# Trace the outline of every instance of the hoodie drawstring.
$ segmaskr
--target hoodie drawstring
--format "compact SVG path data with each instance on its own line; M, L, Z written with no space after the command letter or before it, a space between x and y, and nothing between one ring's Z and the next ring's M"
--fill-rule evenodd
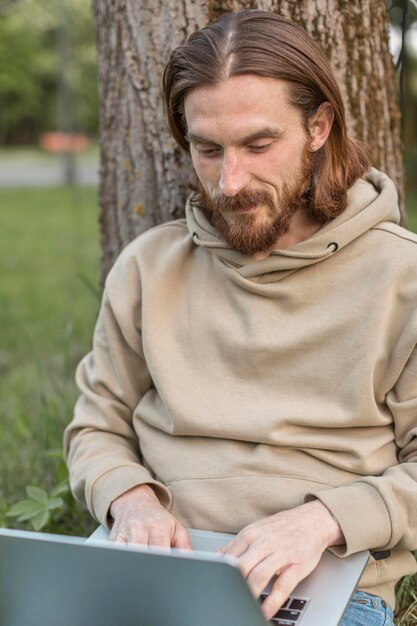
M326 250L319 253L306 253L289 250L273 250L271 255L281 256L304 259L318 259L327 257L337 251L339 247L336 242L332 242L327 245ZM218 241L203 241L195 231L192 235L193 242L197 245L208 248L216 248L229 249L226 243Z

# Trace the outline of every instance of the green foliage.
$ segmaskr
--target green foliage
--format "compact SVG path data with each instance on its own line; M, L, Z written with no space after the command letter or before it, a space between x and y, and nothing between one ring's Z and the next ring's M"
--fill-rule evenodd
M9 143L14 141L30 143L36 141L39 133L45 130L55 130L57 125L56 94L58 70L57 41L61 4L53 0L21 0L11 6L8 12L0 17L0 143ZM81 0L72 0L68 5L68 21L72 43L72 53L68 71L68 80L77 103L76 112L76 130L91 133L97 132L98 106L95 39L90 4Z
M409 190L406 195L407 224L407 228L413 232L417 233L417 188Z
M400 582L396 591L396 599L397 603L396 614L396 618L395 622L396 626L415 626L417 623L417 575L406 577Z
M38 486L28 485L25 489L27 497L13 504L6 513L7 518L13 518L25 528L28 526L37 531L85 536L89 535L97 525L81 508L73 497L69 486L67 470L63 458L62 449L48 451L45 455L59 460L56 469L56 485L50 491Z
M98 245L96 189L84 188L73 193L67 188L43 189L0 189L0 272L2 276L0 283L0 324L2 331L0 338L0 525L27 528L35 523L50 532L87 536L95 524L75 501L67 489L68 477L62 454L62 436L65 425L70 421L77 392L73 379L76 364L89 348L98 305L97 297L92 295L80 278L81 273L92 284L98 284ZM27 502L18 516L7 515L22 499L32 501L32 516L25 520L20 517L29 513ZM38 503L34 491L26 492L26 485L37 486L47 495L37 497L43 501Z
M390 22L396 24L401 24L403 19L404 0L386 0L389 12ZM413 0L407 0L407 12L408 24L417 19L417 3Z
M26 489L27 498L19 501L8 510L7 515L16 518L18 522L28 521L34 530L39 531L49 524L51 519L51 512L57 509L61 509L65 506L60 494L68 492L69 488L67 481L58 484L49 495L46 490L35 486L27 486Z

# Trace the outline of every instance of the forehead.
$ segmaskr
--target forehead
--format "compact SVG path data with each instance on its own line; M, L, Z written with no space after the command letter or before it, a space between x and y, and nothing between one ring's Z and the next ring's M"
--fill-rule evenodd
M232 140L266 127L281 128L283 132L289 128L302 126L301 112L295 106L288 101L288 85L283 81L272 78L253 75L243 75L229 78L215 85L198 87L189 92L185 98L184 105L188 133L199 136L215 141L222 137L228 137Z

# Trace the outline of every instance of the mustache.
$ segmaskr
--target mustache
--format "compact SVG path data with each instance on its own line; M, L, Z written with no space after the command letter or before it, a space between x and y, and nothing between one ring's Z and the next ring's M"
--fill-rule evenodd
M253 207L259 205L265 205L273 209L275 205L272 196L266 190L243 190L239 192L234 196L226 196L222 194L218 194L210 197L200 184L200 191L204 203L206 207L213 212L233 212L239 209Z

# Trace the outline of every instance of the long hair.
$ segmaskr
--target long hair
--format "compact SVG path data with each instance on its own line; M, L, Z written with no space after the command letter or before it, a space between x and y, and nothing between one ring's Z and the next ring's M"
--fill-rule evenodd
M281 16L266 11L249 9L224 15L204 28L191 35L185 44L173 50L163 76L163 85L169 125L173 136L181 147L188 152L190 148L186 136L187 131L184 110L184 99L192 89L202 86L215 85L233 76L253 74L287 81L290 102L301 111L305 129L308 134L309 119L323 102L330 102L334 112L334 120L328 139L320 149L313 153L313 170L307 205L312 218L321 221L336 217L346 208L347 190L371 166L365 150L360 143L347 135L344 107L340 91L329 63L320 47L300 26Z

